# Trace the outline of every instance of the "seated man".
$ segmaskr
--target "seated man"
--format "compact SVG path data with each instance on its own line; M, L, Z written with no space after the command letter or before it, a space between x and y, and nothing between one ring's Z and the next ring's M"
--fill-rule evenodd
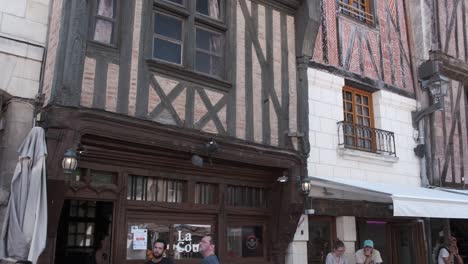
M355 254L355 259L357 264L374 264L383 263L380 253L378 250L374 249L374 244L372 240L365 240L363 245L363 249L358 250Z

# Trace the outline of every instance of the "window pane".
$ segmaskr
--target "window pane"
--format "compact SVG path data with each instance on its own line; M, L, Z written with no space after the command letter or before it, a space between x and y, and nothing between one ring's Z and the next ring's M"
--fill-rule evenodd
M196 57L196 70L202 72L210 74L210 67L211 69L210 60L210 55L201 52L197 52Z
M96 23L94 36L93 40L109 44L111 43L111 40L113 28L113 23L111 22L99 19L96 19Z
M151 245L158 239L162 239L168 242L167 250L166 254L171 256L175 259L183 259L202 258L198 245L202 237L213 232L211 224L170 224L148 223L128 223L127 244L127 260L143 260L147 258L146 251L147 249L151 249ZM138 242L137 237L146 239L146 244L136 245Z
M217 200L216 194L217 186L216 184L202 183L198 183L196 184L195 193L195 203L200 204L216 204Z
M228 194L226 197L226 201L228 205L233 206L237 206L259 208L266 208L267 206L266 199L267 195L267 191L263 188L252 187L242 186L228 186Z
M223 73L224 69L223 61L221 57L211 55L201 52L197 52L196 57L196 65L195 67L197 71L221 77Z
M263 230L262 226L243 226L241 227L229 227L227 230L227 235L228 241L227 245L228 257L263 257Z
M345 99L348 101L352 101L352 93L347 91L345 93Z
M197 28L196 33L196 46L198 49L202 49L216 54L220 54L222 50L222 40L221 35L213 32L204 30L199 28Z
M114 0L99 0L98 9L97 15L98 13L98 15L110 18L114 18Z
M367 96L363 96L363 104L365 105L369 105L369 101Z
M154 29L156 34L160 35L176 40L181 41L182 39L182 21L173 17L164 15L160 13L156 13L155 16L155 20Z
M211 17L214 18L219 19L220 17L220 5L219 0L197 0L196 7L197 12Z
M364 114L365 116L369 116L369 109L366 107L364 107Z
M356 109L357 109L357 113L360 115L362 115L362 106L357 106Z
M155 38L154 43L154 55L153 55L155 58L174 63L181 64L181 45L167 41Z
M75 236L73 235L69 235L68 238L67 242L67 246L75 246Z
M355 98L356 98L356 102L357 104L361 104L361 96L360 95L356 95Z
M183 190L184 184L182 181L165 179L161 179L149 177L135 176L131 175L133 176L129 176L129 190L133 190L128 193L127 198L129 200L157 201L160 202L171 202L178 203L182 202L183 194Z
M92 170L91 173L91 182L95 184L113 184L116 177L116 174L112 172L106 171L102 171Z

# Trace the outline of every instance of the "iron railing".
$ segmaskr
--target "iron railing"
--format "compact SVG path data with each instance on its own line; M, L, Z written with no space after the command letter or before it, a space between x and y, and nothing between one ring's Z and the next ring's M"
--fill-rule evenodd
M365 11L350 5L341 0L339 2L338 0L339 8L339 13L342 13L355 18L360 21L367 23L365 24L373 25L374 23L374 16L371 14Z
M337 123L338 127L339 146L347 148L355 149L375 153L397 157L396 156L395 139L394 132L387 131L383 130L341 121Z

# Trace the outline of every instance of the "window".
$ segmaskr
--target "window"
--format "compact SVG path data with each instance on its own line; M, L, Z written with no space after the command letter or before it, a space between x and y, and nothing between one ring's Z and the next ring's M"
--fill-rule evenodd
M346 15L354 18L367 24L373 24L374 19L372 14L371 13L371 5L370 0L339 0L339 4L340 12Z
M181 203L183 195L183 185L184 185L182 181L165 179L131 175L129 178L127 200L145 201L160 202L164 202Z
M215 184L203 183L197 183L195 187L195 203L198 204L203 204L207 205L212 204L216 204L217 202L217 185Z
M127 260L143 260L147 259L147 251L151 251L152 247L151 245L158 239L164 239L167 243L167 255L177 260L186 259L197 259L197 264L202 257L199 251L199 243L204 236L213 232L212 224L199 224L189 223L181 224L144 222L146 223L139 223L139 221L129 220L127 238L127 255Z
M355 148L366 150L373 150L373 124L372 101L372 97L370 93L346 86L343 88L343 102L344 120L343 129L345 146Z
M263 236L263 226L259 225L254 225L252 226L231 226L227 228L227 251L229 257L264 257Z
M116 14L116 5L115 0L97 0L97 5L95 9L94 27L92 39L98 42L109 44L114 44L114 39L116 19L115 20Z
M231 206L249 207L258 208L267 208L267 199L266 197L267 193L265 189L261 188L242 186L235 186L229 185L227 188L227 197L226 195L227 204Z
M223 19L221 0L207 0L185 1L167 0L162 2L167 2L175 4L170 6L159 4L154 14L153 43L152 55L155 60L166 62L182 66L187 69L219 78L224 78L224 40L226 29Z
M70 203L69 216L73 220L69 222L68 227L68 232L67 247L92 247L94 244L94 222L96 206L95 202L80 201L76 200L72 200Z
M154 58L178 64L182 64L182 49L183 45L182 38L182 20L172 16L156 12L155 14L154 37L154 43L153 56Z

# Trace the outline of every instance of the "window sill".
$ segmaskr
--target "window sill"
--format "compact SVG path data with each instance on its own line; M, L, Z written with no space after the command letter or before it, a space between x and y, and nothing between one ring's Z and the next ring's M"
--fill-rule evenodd
M339 156L340 156L344 159L349 160L358 161L377 164L388 166L398 162L399 158L397 157L384 154L373 153L344 147L345 146L338 146L337 151Z
M200 73L189 70L181 66L171 64L162 62L152 59L147 59L146 62L148 66L150 71L168 76L177 78L182 80L200 85L203 87L206 87L227 92L232 88L232 84L228 82L215 77L210 76Z
M369 29L369 30L374 32L377 33L379 32L376 27L376 23L374 20L373 24L368 24L360 21L354 18L340 12L336 14L340 20L341 19L342 19L354 24L357 26Z
M115 46L108 44L102 43L92 40L88 40L87 45L87 52L88 54L92 54L103 55L109 58L112 58L113 63L118 63L119 59L119 49Z

